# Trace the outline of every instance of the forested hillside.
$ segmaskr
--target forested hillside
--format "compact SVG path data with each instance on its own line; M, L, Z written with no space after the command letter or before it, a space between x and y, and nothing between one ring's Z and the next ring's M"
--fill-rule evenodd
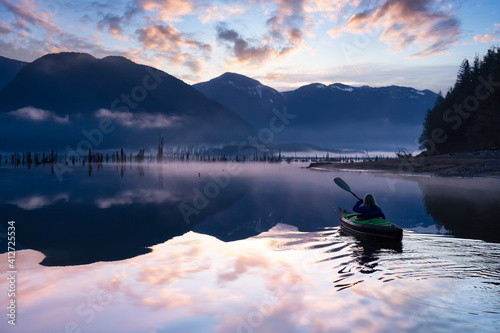
M491 47L481 60L477 55L472 65L465 58L460 67L455 85L444 96L440 93L433 108L428 111L425 118L423 131L419 139L420 148L432 154L488 149L500 146L500 47Z

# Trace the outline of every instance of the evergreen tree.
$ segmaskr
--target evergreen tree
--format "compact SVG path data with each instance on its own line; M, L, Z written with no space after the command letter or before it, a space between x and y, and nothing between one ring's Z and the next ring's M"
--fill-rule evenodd
M500 146L500 49L492 46L482 60L476 55L472 69L467 59L463 61L459 69L455 85L449 90L444 98L440 93L433 108L428 111L425 117L423 130L419 140L420 148L425 150L429 153L446 153L458 151L469 151Z

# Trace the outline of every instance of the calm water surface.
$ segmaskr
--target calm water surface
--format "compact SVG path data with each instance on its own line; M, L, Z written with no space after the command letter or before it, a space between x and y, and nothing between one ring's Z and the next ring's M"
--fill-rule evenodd
M192 163L117 167L105 164L103 170L80 168L64 176L62 183L46 169L16 169L1 167L0 218L0 269L7 272L6 235L7 220L16 220L18 325L11 327L5 318L0 322L1 332L367 332L491 332L500 330L500 210L500 181L496 179L445 179L425 177L389 178L379 174L320 172L304 169L296 164L199 164ZM340 234L337 207L351 209L356 200L352 196L336 187L332 179L340 175L359 196L367 192L373 193L389 219L405 229L402 246L386 247L362 243ZM6 279L1 279L0 290L5 295L8 288Z

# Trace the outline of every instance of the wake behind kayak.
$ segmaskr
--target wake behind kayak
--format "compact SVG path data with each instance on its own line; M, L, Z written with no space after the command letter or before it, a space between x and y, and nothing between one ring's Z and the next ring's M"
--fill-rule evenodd
M339 216L341 224L341 230L347 234L362 240L367 240L391 242L401 242L403 237L403 233L401 228L393 223L379 217L367 219L363 219L361 213L351 213L339 208Z

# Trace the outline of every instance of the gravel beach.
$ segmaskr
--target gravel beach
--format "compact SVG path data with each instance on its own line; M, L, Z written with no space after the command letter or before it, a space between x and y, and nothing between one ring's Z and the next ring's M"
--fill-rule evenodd
M308 167L320 170L359 170L382 171L405 174L426 174L434 176L447 177L500 177L500 150L485 150L468 153L463 153L429 156L422 154L415 157L352 163L326 162L312 162Z

